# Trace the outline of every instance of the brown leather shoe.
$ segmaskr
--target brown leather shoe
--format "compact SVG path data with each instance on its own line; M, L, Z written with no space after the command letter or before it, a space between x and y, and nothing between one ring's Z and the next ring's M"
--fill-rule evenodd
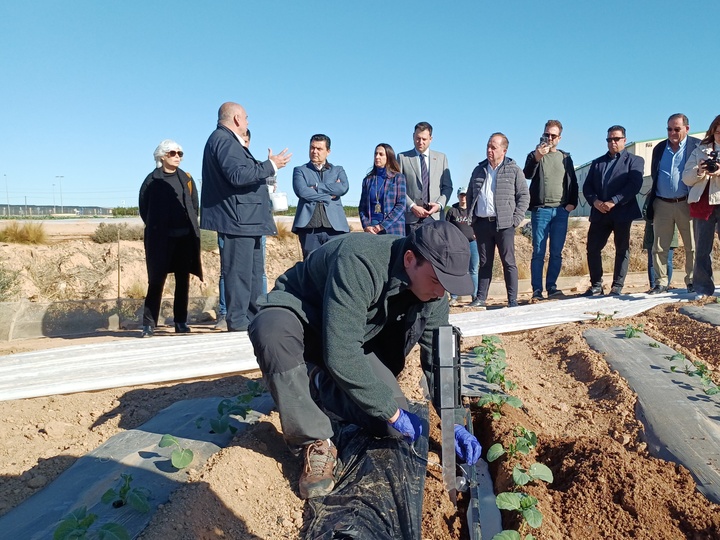
M304 468L299 480L299 491L301 499L306 499L328 495L334 487L335 483L334 473L337 463L337 449L326 441L319 440L305 447Z

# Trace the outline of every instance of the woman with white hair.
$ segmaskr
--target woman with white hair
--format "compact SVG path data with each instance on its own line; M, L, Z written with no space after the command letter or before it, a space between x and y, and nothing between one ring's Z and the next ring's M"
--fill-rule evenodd
M139 198L139 212L145 224L144 240L148 278L148 288L144 306L142 337L151 337L158 322L164 285L168 273L175 273L175 290L173 308L175 333L187 333L191 331L187 324L189 279L191 273L202 279L202 272L200 252L200 233L198 223L199 200L196 186L191 176L178 167L183 156L182 147L174 141L168 139L161 142L155 150L156 169L147 176L140 189Z

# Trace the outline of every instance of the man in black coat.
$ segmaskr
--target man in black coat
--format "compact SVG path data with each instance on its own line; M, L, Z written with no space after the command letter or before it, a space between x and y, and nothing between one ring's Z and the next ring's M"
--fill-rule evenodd
M224 279L228 331L246 331L250 322L257 312L257 298L262 293L263 255L262 236L278 234L273 218L266 180L276 175L277 170L287 165L292 155L287 153L287 148L275 156L269 149L267 161L258 162L245 146L243 138L248 128L247 114L240 104L228 102L219 108L217 129L210 135L204 150L202 170L203 186L201 197L201 229L216 230L224 245L221 255L221 271Z
M609 294L616 296L621 294L629 263L630 232L632 221L642 216L636 197L642 187L644 168L644 158L629 153L625 150L626 136L625 128L617 124L608 129L607 138L608 152L591 163L590 169L583 185L583 193L588 203L592 205L587 241L587 256L591 285L584 295L589 296L603 295L603 283L602 252L612 232L616 251L612 285Z

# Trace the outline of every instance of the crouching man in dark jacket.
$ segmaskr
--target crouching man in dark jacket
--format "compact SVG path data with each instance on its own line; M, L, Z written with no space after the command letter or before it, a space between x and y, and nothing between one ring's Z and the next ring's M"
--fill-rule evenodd
M458 228L444 221L433 221L413 231L408 237L351 234L323 245L277 279L275 288L260 300L260 311L249 327L249 336L265 380L279 411L284 437L290 447L304 452L305 466L299 481L301 498L324 496L333 490L337 451L330 439L333 435L330 419L323 410L364 428L376 436L390 435L414 442L421 434L421 422L409 409L396 378L404 367L406 356L418 341L421 347L421 362L426 375L431 374L432 330L448 323L449 306L444 292L465 295L472 293L472 282L468 272L469 260L468 242ZM480 456L480 443L459 424L455 430L460 458L473 465Z

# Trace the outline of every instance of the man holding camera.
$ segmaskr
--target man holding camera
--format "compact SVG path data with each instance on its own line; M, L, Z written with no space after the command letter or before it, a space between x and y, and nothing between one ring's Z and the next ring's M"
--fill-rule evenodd
M571 155L557 148L561 138L562 124L557 120L548 120L545 125L544 132L536 149L528 154L523 171L526 178L532 180L529 186L532 235L531 282L533 293L532 300L537 301L543 299L542 277L546 250L549 241L550 250L547 273L545 282L548 298L562 293L557 287L557 279L561 270L562 260L562 252L566 237L570 212L576 208L578 201L578 184Z
M583 193L588 203L592 206L587 241L587 258L591 283L584 296L598 296L603 294L603 284L602 251L610 237L613 233L616 252L612 284L609 294L613 296L621 295L629 264L630 233L632 221L642 216L636 197L642 187L644 168L644 161L642 157L631 154L625 149L626 137L625 127L614 125L608 129L606 140L608 152L592 162L583 186Z
M697 138L689 136L689 120L684 114L678 113L669 117L667 123L668 138L655 146L652 154L651 167L652 187L647 197L645 208L646 217L653 225L654 240L652 250L655 281L648 294L658 294L667 291L669 286L667 271L668 256L676 226L681 235L685 251L685 282L688 292L693 292L693 269L695 257L693 231L688 200L689 187L681 181L684 168L687 159L700 142Z
M436 220L444 218L444 209L452 193L453 188L446 155L429 149L432 138L433 127L428 122L421 122L416 124L413 136L415 149L398 154L399 171L406 176L406 206L405 221L407 234L430 219Z

